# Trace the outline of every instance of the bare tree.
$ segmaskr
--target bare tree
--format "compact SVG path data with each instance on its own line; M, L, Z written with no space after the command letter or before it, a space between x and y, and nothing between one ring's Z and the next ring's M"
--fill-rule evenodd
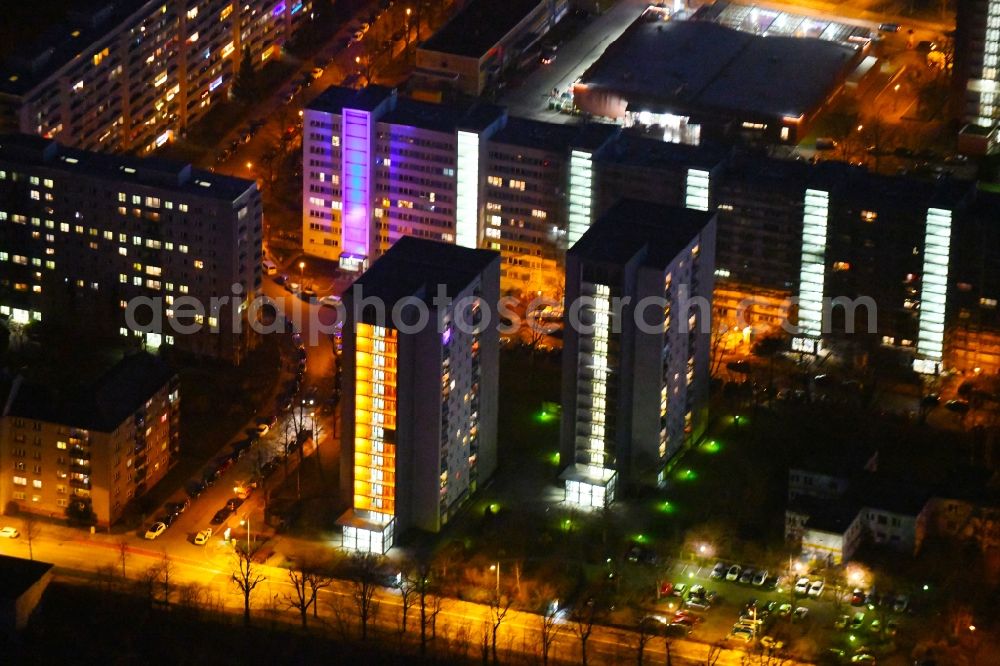
M491 629L491 651L494 665L499 663L497 648L497 638L499 630L509 611L513 599L512 595L502 595L497 592L490 601L489 608L489 613Z
M171 581L174 571L174 566L168 554L164 551L158 570L158 578L163 594L163 603L168 606L170 602L171 586Z
M251 597L256 587L266 580L266 576L260 573L258 566L253 560L257 551L256 547L248 549L240 544L236 544L232 564L231 580L243 595L244 601L244 625L249 627L250 619Z
M156 602L157 591L160 579L160 564L153 564L146 568L141 574L137 582L137 586L141 592L146 596L148 604L151 606Z
M548 666L549 660L549 655L553 644L561 629L561 625L557 621L557 616L558 610L555 604L551 603L545 603L540 616L540 624L539 628L541 643L540 647L543 666Z
M373 622L380 605L375 597L376 590L379 586L379 569L382 557L374 553L357 553L351 557L354 568L354 578L352 582L354 590L353 596L361 625L361 641L367 640L369 624Z
M428 626L431 618L428 612L428 600L431 590L431 564L424 560L417 563L410 575L419 608L420 626L420 654L425 656L428 637Z
M41 527L35 514L30 511L25 511L22 520L22 529L29 551L29 559L33 561L33 540L38 537Z
M593 631L594 625L596 621L598 612L597 601L592 597L587 599L576 604L573 609L570 616L572 629L574 633L580 641L581 655L581 662L583 666L587 666L588 662L587 647L589 639Z
M651 641L654 635L651 630L650 620L641 615L636 623L636 650L637 666L643 666L646 647Z
M721 657L722 645L720 642L713 642L708 647L708 652L706 657L705 666L715 666Z
M399 588L401 607L401 633L407 633L408 616L410 609L418 602L418 583L412 570L406 570L401 580Z
M317 568L313 567L306 572L306 583L308 584L310 593L310 604L312 605L314 618L318 617L317 604L317 598L320 590L331 586L333 579Z
M126 563L129 553L129 547L128 542L124 539L122 539L117 542L117 548L119 556L119 561L121 569L121 575L123 579L127 578L126 571Z
M294 595L288 594L283 595L285 602L289 608L298 611L302 628L306 630L307 626L308 611L311 601L309 593L307 580L308 575L304 570L288 569L288 575L289 581L293 587Z

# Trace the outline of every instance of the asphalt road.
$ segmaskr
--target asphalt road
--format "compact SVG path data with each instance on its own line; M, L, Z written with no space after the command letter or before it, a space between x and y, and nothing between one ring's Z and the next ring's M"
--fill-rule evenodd
M232 580L233 559L231 546L216 538L205 548L166 540L130 545L125 563L126 577L137 580L149 568L163 564L164 553L168 553L173 585L196 584L209 590L232 614L242 611L242 597ZM59 526L46 526L32 544L35 559L56 563L56 578L72 581L92 580L95 571L102 569L120 576L121 562L117 539L101 534L91 535ZM460 600L444 599L436 621L438 635L453 639L466 635L470 652L478 649L484 627L490 618L490 607ZM285 569L260 563L257 570L267 578L252 594L252 615L297 624L295 611L288 608L285 597L294 594ZM594 663L622 663L635 657L638 636L632 631L595 625L588 642L588 655ZM502 621L498 634L500 652L536 652L540 643L540 616L511 609ZM319 621L309 619L329 630L336 625L334 608L352 624L356 624L355 589L351 583L339 580L319 593ZM376 594L379 610L374 619L375 627L384 634L399 632L401 603L398 591L381 588ZM571 621L562 620L556 625L552 656L570 660L579 660L580 644ZM674 664L704 664L710 645L692 641L672 640L670 649ZM27 556L27 542L22 539L0 541L0 554L22 557ZM647 657L662 663L666 655L663 639L653 639L645 648ZM738 666L743 655L737 650L721 649L717 666ZM419 632L418 608L410 608L409 632Z

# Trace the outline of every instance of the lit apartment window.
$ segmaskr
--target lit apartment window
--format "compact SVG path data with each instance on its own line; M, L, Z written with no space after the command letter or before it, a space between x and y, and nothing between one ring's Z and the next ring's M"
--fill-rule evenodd
M32 483L33 487L37 489L41 489L42 487L42 481L38 479L34 479Z
M204 268L204 262L199 259L195 259L193 263L194 267L199 270Z
M13 480L13 484L21 486L27 486L27 481L26 477L14 475Z
M520 180L511 179L508 184L511 189L515 189L520 191L524 191L526 187L525 181Z

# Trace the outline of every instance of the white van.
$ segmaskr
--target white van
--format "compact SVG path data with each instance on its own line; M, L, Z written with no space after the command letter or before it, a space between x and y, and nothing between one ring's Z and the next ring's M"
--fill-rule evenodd
M269 276L277 274L278 269L277 265L272 261L268 259L264 259L262 262L262 267L265 274Z

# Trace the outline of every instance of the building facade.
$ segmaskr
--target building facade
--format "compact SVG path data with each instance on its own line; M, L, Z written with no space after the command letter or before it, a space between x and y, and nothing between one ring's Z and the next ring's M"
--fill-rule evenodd
M499 255L494 252L408 237L401 239L360 278L345 295L348 315L344 328L341 475L351 508L340 517L344 549L385 553L409 528L437 532L494 473L497 462L496 444L499 341L498 328L489 325L492 310L499 297Z
M148 491L164 477L179 453L179 420L180 398L176 376L158 359L143 352L125 358L93 385L77 391L37 384L20 377L15 379L8 394L0 424L0 504L6 514L25 512L107 527L119 520L128 502Z
M961 0L957 3L954 75L960 101L960 116L964 122L991 130L995 128L1000 117L1000 46L1000 3L996 0ZM995 148L995 134L991 136L989 149Z
M1000 334L996 303L1000 295L1000 259L997 255L1000 200L989 187L958 178L923 179L907 175L885 176L839 162L807 163L770 158L752 151L665 143L607 125L560 125L510 117L497 107L432 104L399 98L386 88L357 91L333 88L308 109L303 163L304 251L359 269L366 261L343 248L349 233L341 225L342 209L354 200L359 253L373 259L401 235L414 235L501 251L503 291L561 296L566 252L599 216L622 197L716 212L718 219L716 313L732 335L749 338L799 325L793 348L804 353L840 352L863 356L885 351L919 371L932 373L944 368L992 373L1000 356L994 342ZM345 158L343 115L349 108L379 118L364 146ZM348 168L357 175L349 189L339 186Z
M529 52L539 41L568 11L570 4L567 0L511 0L501 5L487 0L471 0L444 26L417 48L415 78L425 85L450 88L470 96L478 96L497 80L504 69L517 64L523 53Z
M157 160L116 157L65 148L50 140L24 135L0 136L0 314L21 325L44 319L74 327L91 327L100 332L137 337L149 349L168 343L193 353L239 362L254 340L243 324L248 303L260 290L262 247L262 203L255 183ZM136 308L137 299L148 299L148 305ZM185 325L194 325L199 330L185 333Z
M281 56L283 45L311 18L311 0L118 0L71 13L71 23L48 35L45 43L26 48L0 68L0 131L14 131L56 138L63 144L94 151L147 153L180 135L215 104L226 99L246 49L256 67Z
M706 424L709 383L709 345L714 263L715 217L709 213L624 199L602 216L567 253L562 395L561 460L567 463L560 477L566 482L566 501L585 506L607 506L622 483L662 482L669 462L682 450L702 436Z

